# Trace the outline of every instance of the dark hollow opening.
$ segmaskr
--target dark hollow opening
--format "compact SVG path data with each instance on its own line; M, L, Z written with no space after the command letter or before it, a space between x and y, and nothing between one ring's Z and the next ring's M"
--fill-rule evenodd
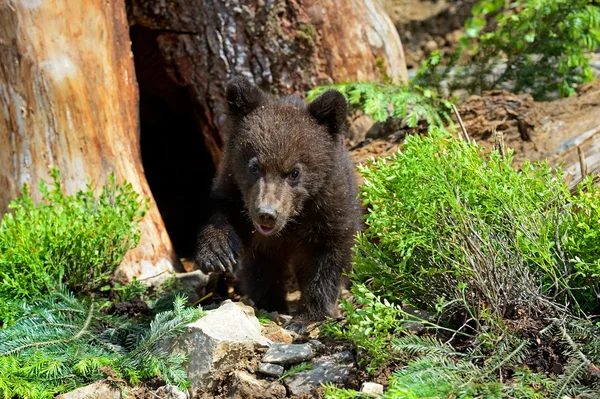
M140 96L141 152L145 174L178 258L189 258L193 253L195 238L199 225L207 219L207 201L215 168L202 136L187 88L179 86L170 79L157 46L156 35L152 30L134 26L130 30L136 72Z

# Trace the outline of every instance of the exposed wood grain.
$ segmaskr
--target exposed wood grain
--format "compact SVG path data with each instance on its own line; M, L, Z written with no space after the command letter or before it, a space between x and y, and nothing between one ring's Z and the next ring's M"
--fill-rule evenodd
M224 88L225 82L234 75L244 75L266 90L280 94L303 93L320 83L339 82L349 80L381 80L382 74L377 60L380 59L386 75L397 82L408 80L403 51L398 34L378 0L265 0L231 0L226 2L217 0L128 0L133 42L153 40L160 51L160 61L154 57L146 59L136 52L136 62L139 67L155 68L158 64L167 71L173 83L187 89L194 105L198 128L215 163L219 162L222 142L226 134Z
M0 2L0 212L6 212L8 203L18 195L24 183L29 184L35 194L40 179L48 180L50 167L58 167L67 193L83 188L90 178L94 187L101 187L110 173L115 172L119 181L125 179L132 183L135 189L147 197L152 197L141 164L139 145L138 94L132 58L124 0L90 0L82 1L60 0L5 0ZM153 204L141 226L142 234L140 245L128 253L120 269L124 276L144 278L172 269L176 259L158 211Z

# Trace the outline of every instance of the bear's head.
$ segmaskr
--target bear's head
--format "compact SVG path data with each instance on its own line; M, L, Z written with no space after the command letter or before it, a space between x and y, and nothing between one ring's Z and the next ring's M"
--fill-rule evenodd
M266 236L278 234L290 221L298 222L308 200L313 201L316 207L328 196L331 185L330 180L336 175L335 171L341 167L341 155L343 151L343 138L346 113L346 101L343 95L334 89L326 91L308 105L298 98L292 97L277 99L263 92L244 78L235 78L227 84L226 94L232 128L227 146L233 177L241 192L246 209L257 231Z

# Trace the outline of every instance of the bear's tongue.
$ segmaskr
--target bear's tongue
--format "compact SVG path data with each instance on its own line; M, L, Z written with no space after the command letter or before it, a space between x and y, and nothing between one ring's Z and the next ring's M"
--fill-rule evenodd
M259 227L260 232L267 235L273 232L274 228L275 227L270 227L258 224L258 229Z

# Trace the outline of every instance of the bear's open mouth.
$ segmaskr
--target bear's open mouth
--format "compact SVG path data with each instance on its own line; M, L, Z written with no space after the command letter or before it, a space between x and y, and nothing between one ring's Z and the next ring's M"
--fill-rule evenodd
M258 230L264 235L268 235L272 234L275 230L275 228L274 226L270 227L264 225L258 224L257 223Z

